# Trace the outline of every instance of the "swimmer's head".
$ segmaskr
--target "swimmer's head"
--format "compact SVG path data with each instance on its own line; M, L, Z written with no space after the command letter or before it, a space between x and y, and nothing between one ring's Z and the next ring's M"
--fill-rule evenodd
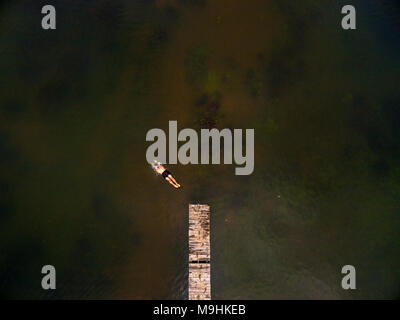
M152 165L153 169L157 169L157 167L158 167L162 164L156 160L153 160L153 164Z

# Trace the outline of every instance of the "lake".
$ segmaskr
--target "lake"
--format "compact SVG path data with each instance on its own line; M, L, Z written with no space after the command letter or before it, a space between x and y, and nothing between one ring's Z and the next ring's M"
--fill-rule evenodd
M51 1L57 11L57 30L41 29L41 1L19 1L0 4L0 125L0 296L9 299L186 299L188 292L188 203L208 203L211 207L211 275L213 299L392 299L400 297L400 92L400 2L392 0L352 0L357 10L357 30L344 31L341 27L343 1L233 0L143 0ZM160 128L167 132L169 120L177 120L179 128L255 129L254 173L247 176L235 176L234 165L166 165L183 188L177 190L157 176L146 162L146 133L153 128ZM57 290L44 291L40 286L42 265L54 265L57 271ZM343 290L341 268L352 264L357 270L357 290Z

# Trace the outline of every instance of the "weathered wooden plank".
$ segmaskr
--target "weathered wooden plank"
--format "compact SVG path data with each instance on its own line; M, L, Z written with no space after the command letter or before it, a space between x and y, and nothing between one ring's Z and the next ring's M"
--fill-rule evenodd
M210 267L210 218L209 220L210 208L208 205L193 204L189 204L189 300L211 300Z
M189 263L189 300L211 300L210 272L210 263L203 264L205 263Z

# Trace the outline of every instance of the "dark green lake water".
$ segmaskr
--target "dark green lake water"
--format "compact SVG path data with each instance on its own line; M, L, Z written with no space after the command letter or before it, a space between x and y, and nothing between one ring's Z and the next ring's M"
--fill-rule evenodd
M340 25L342 1L301 0L237 1L185 0L131 1L125 0L69 1L53 0L57 12L57 30L48 32L41 29L41 1L10 1L0 5L0 274L0 295L5 298L63 299L67 298L182 299L187 298L187 208L189 203L207 203L211 205L212 295L214 299L321 299L400 298L400 58L400 1L353 0L352 4L357 8L357 31L343 31ZM184 188L177 191L150 170L145 158L147 131L153 128L168 129L168 120L177 120L179 128L255 128L255 170L251 176L235 176L233 165L167 165ZM49 292L41 289L41 267L47 264L55 265L57 272L57 290ZM357 291L341 289L341 268L349 263L357 269Z

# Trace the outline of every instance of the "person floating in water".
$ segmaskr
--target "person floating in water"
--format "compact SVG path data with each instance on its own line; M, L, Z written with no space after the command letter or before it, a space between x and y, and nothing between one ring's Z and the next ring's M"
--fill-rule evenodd
M172 173L165 169L165 168L161 163L155 160L154 161L152 167L156 173L161 174L163 178L176 188L180 188L181 186L181 185L177 183L177 181L173 178Z

